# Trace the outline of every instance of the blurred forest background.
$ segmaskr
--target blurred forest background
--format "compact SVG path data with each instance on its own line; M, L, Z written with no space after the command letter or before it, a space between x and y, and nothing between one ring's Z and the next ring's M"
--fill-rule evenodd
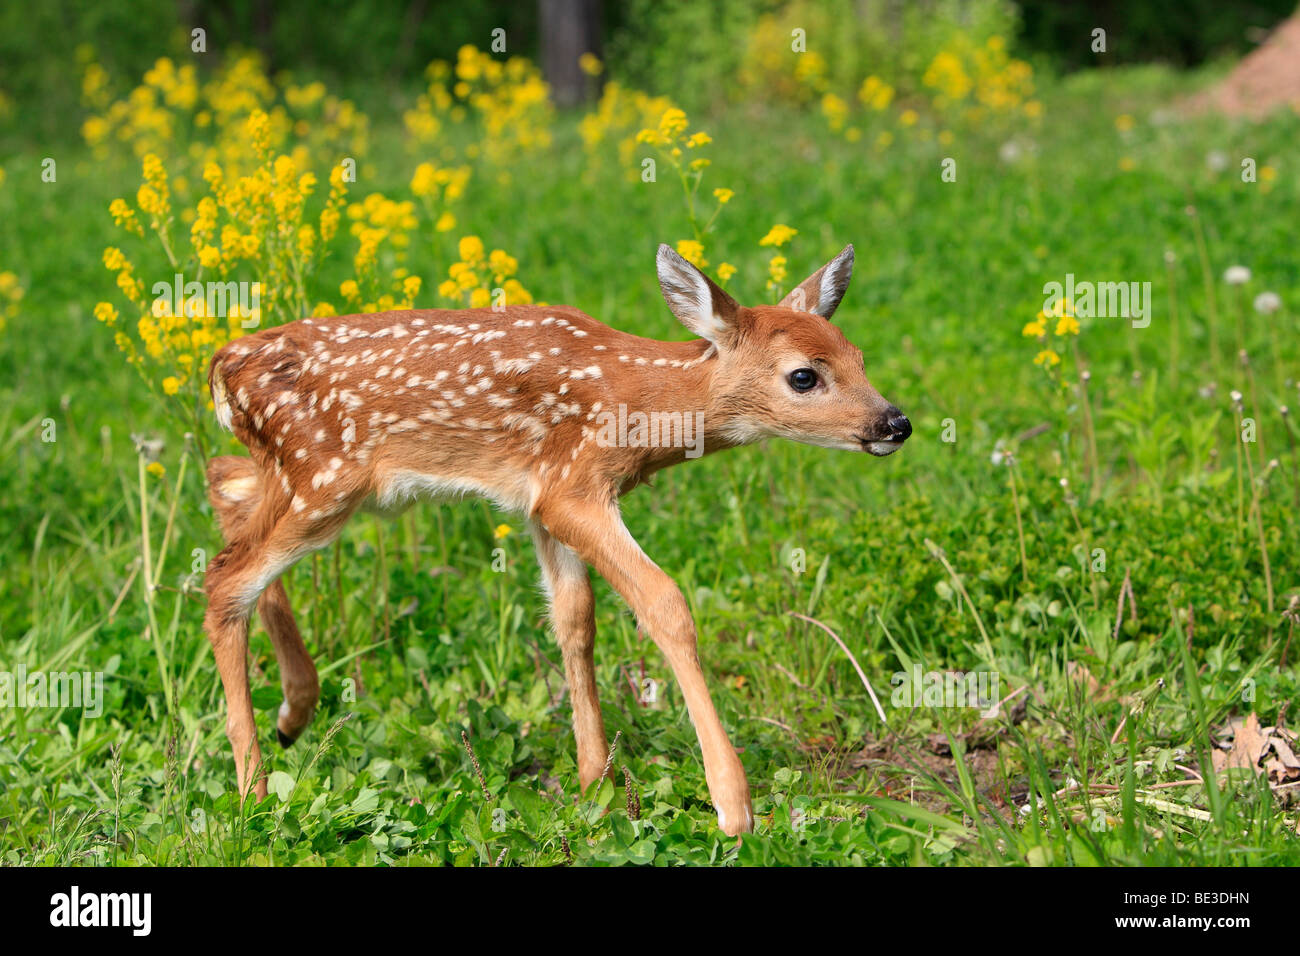
M61 116L79 109L81 64L90 49L111 75L131 74L146 50L154 57L168 44L176 55L189 50L191 27L204 27L209 51L255 50L262 54L269 73L302 70L355 97L364 96L373 117L402 109L403 85L434 59L451 60L464 43L488 49L493 29L504 29L508 55L523 55L541 64L558 105L572 104L574 84L587 80L586 95L597 95L601 81L584 78L567 48L582 46L608 64L606 75L635 88L673 88L676 99L690 111L738 97L756 20L776 11L833 40L847 56L829 58L832 77L871 61L872 72L898 86L905 73L923 69L957 23L978 32L1018 38L1011 53L1058 74L1103 62L1107 67L1152 61L1186 68L1248 52L1296 8L1293 0L1256 0L1228 3L1205 0L958 2L954 0L844 0L806 4L771 0L483 0L474 3L422 0L373 4L342 0L104 0L88 6L61 2L5 5L0 12L0 84L18 121L26 136L66 129ZM1108 33L1107 57L1100 61L1090 53L1088 38L1099 27ZM174 35L159 43L158 23L175 22Z

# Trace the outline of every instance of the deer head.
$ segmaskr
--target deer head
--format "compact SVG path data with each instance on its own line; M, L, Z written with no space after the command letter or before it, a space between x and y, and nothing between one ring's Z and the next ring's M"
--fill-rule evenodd
M719 355L711 388L709 419L720 433L739 445L775 435L816 446L866 452L880 457L894 453L911 434L911 424L898 408L881 396L867 379L863 355L830 320L847 289L855 255L851 244L773 306L744 307L667 245L658 247L658 279L671 311L689 330L710 342Z

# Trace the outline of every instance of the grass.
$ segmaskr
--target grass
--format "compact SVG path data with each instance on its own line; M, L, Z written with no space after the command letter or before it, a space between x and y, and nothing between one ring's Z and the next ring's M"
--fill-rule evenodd
M836 321L865 352L871 381L911 416L916 435L887 461L774 442L691 463L625 499L626 522L648 553L678 581L694 610L713 695L752 781L758 832L738 842L717 830L690 722L664 662L614 594L598 582L597 665L608 733L620 735L609 780L579 794L564 683L521 522L479 503L418 508L393 524L357 519L336 547L298 565L285 582L323 680L314 725L289 752L270 743L280 687L268 638L254 625L250 675L273 796L239 807L219 682L202 628L201 562L221 547L198 472L90 309L113 291L99 253L117 239L106 206L138 181L133 165L100 167L68 136L5 158L0 217L4 262L30 291L0 342L0 665L105 673L103 716L72 709L0 708L0 862L37 865L352 864L1278 864L1298 861L1295 810L1250 771L1213 772L1210 745L1229 717L1256 711L1265 725L1281 721L1297 687L1286 606L1299 587L1294 426L1277 408L1298 401L1296 313L1260 319L1219 278L1235 262L1252 268L1250 289L1298 300L1293 238L1300 192L1288 166L1269 190L1205 166L1211 149L1279 165L1300 125L1294 115L1251 127L1219 119L1149 121L1190 80L1151 70L1107 71L1055 87L1036 148L1006 163L992 137L969 134L947 148L903 138L883 154L829 136L820 117L772 110L723 113L706 124L715 141L709 183L736 188L709 258L741 267L729 288L745 302L763 299L764 259L756 241L776 221L801 230L788 252L794 281L854 241L858 270ZM572 116L562 116L555 149L514 169L507 185L476 175L462 210L465 228L514 253L530 290L642 335L684 339L654 284L654 247L687 234L674 182L644 184L586 171ZM1052 387L1020 330L1042 306L1042 285L1069 274L1092 281L1151 281L1154 320L1143 330L1111 318L1087 322L1078 343L1091 376L1086 394ZM892 705L891 675L913 670L997 671L1002 710ZM412 168L392 127L378 128L370 189L402 191ZM164 480L145 475L131 435L166 437ZM1240 390L1259 441L1242 444L1231 390ZM58 183L39 182L43 156L58 158ZM858 667L883 700L888 724L880 722ZM939 177L945 155L958 159L955 184ZM1117 113L1140 118L1131 134L1116 132ZM1009 447L1013 466L990 463Z

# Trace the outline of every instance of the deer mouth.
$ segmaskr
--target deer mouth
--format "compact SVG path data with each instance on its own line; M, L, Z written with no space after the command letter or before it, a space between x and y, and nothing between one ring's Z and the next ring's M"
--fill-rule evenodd
M895 439L873 440L859 436L858 440L862 446L863 450L876 457L885 457L893 453L903 446L903 441Z

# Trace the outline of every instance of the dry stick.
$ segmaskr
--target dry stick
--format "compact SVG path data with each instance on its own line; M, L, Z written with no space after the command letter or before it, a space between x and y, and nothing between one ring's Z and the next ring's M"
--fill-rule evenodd
M745 719L749 719L767 723L782 729L791 735L798 744L802 742L795 731L790 726L775 719L760 715L744 715Z
M810 689L803 683L791 672L778 662L773 661L773 666L793 683L801 689L806 691Z
M959 592L970 607L978 628L984 641L990 664L995 664L996 656L993 651L990 638L976 607L965 588L959 576L948 561L943 551L930 538L924 538L924 544L933 556L940 561L948 572Z
M833 639L849 658L867 690L880 719L887 727L887 719L882 706L876 694L863 670L854 656L847 646L835 632L822 622L794 611L789 611L789 615L815 625L822 629Z
M464 746L471 760L476 775L485 799L491 800L492 796L486 785L485 779L481 768L466 732L462 730L461 735Z
M107 616L107 620L111 622L130 589L136 577L140 570L141 564L140 559L136 558L132 563L131 570L126 581L113 604L109 610Z
M991 718L1001 714L1003 707L1011 700L1024 691L1028 689L1029 685L1025 684L1010 693L995 705ZM972 734L983 722L988 718L981 716L972 727Z
M1122 583L1117 602L1117 614L1112 639L1117 641L1123 618L1123 604L1125 595L1128 595L1130 604L1131 618L1136 620L1137 614L1132 590L1130 569L1126 568L1125 576Z

